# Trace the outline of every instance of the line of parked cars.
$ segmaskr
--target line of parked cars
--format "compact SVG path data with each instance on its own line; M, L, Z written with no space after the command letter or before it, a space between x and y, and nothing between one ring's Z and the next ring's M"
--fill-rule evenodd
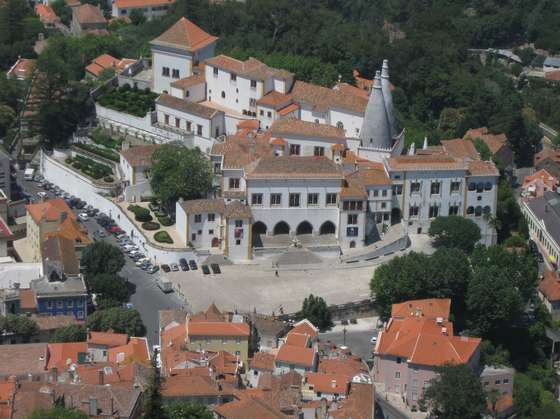
M122 233L116 235L118 245L119 245L122 251L126 254L134 261L136 266L145 271L151 274L153 274L159 270L158 266L152 264L149 258L147 258L131 240L126 234Z
M191 260L187 261L184 257L179 260L179 264L174 263L168 264L163 264L162 263L161 268L164 272L179 271L179 270L186 271L193 270L193 271L198 269L198 266L195 260Z

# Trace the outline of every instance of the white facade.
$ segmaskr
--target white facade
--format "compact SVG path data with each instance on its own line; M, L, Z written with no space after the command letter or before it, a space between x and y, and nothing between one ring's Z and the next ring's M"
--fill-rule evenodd
M121 6L119 0L113 2L112 9L112 17L130 17L133 10L137 10L141 11L145 18L149 20L163 16L167 14L173 2L168 2L165 4L151 4L148 2L142 5L131 7L125 5Z
M177 130L186 134L196 135L203 138L216 138L225 133L225 123L223 113L217 111L209 118L205 116L184 112L184 111L157 103L156 106L157 122L159 126L166 127L173 130Z

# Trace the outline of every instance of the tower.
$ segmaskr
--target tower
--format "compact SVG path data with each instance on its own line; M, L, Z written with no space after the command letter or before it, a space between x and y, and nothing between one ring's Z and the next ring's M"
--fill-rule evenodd
M383 62L381 76L381 84L383 96L384 101L387 114L387 117L391 131L391 138L395 137L397 134L395 125L394 110L390 85L388 60L384 59Z
M364 147L384 149L391 149L392 145L392 133L386 108L386 104L383 92L381 74L377 71L364 116L362 127L360 131L360 135L361 145Z

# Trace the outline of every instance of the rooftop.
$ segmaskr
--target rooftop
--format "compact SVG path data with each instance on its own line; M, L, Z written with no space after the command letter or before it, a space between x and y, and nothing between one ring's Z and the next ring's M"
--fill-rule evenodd
M225 55L219 55L208 59L204 62L207 65L218 68L231 73L254 80L264 80L272 78L284 80L292 78L294 74L285 70L277 69L268 66L262 62L256 59L251 57L244 61L239 60Z
M71 296L78 295L87 295L87 289L82 277L67 277L66 281L50 281L46 278L42 278L31 281L31 287L35 292L38 298L50 296L54 295L59 296L67 295Z
M234 388L232 387L221 385L219 386L211 377L194 375L176 375L172 376L166 377L161 386L161 393L164 398L184 397L203 396L214 396L228 394L232 394Z
M7 77L14 78L21 80L25 80L30 79L36 67L37 60L33 59L19 58L10 69L6 72Z
M115 4L117 8L121 9L122 8L143 8L151 6L158 6L171 5L175 3L175 0L115 0Z
M164 93L156 99L156 105L164 106L170 108L183 112L190 114L196 115L206 119L210 119L220 112L213 108L194 102L181 99L178 98L165 93Z
M72 9L72 12L75 14L76 18L80 24L102 24L107 23L100 8L95 6L91 4L86 3Z
M391 170L400 170L404 171L409 170L416 170L420 171L427 170L466 170L465 165L461 159L456 159L450 156L444 155L406 155L388 158L386 161Z
M46 235L41 252L46 263L51 263L55 262L59 263L63 272L68 275L78 275L80 272L80 264L75 251L74 241L68 239L63 237L50 235L48 238Z
M161 145L153 144L148 145L143 145L131 147L127 149L120 152L123 158L127 161L129 165L136 168L143 167L151 167L152 163L152 157L153 153L161 147Z
M128 342L128 335L126 334L110 332L100 332L90 331L87 341L89 345L90 344L105 346L109 347L109 348L126 345Z
M369 98L360 96L340 90L335 90L320 86L300 81L296 81L292 89L291 94L294 101L311 106L316 112L324 112L329 109L338 109L353 112L360 115L364 114Z
M247 176L248 179L265 179L278 178L282 179L288 177L292 178L321 179L329 178L342 180L343 176L341 168L329 158L321 156L280 156L276 157L273 156L269 157L264 157L259 160L255 167Z
M469 176L499 176L499 171L493 161L489 161L473 160L467 163L468 173Z
M268 403L258 398L250 396L218 406L214 410L221 418L230 419L244 419L248 418L271 419L285 419L288 417L279 410Z
M60 23L60 18L56 14L53 9L49 6L44 4L38 4L35 8L36 13L39 17L42 22L50 24Z
M348 376L344 375L327 373L318 373L308 372L305 376L306 382L312 385L315 392L345 395L348 393L350 380Z
M470 129L466 132L463 138L466 139L470 138L472 140L479 138L485 143L493 154L496 154L503 146L507 145L507 139L506 135L502 133L498 134L491 134L486 127L479 127L481 128Z
M286 344L283 344L278 351L275 361L284 363L291 364L308 367L312 367L314 363L316 352L315 348L310 348L298 346L294 346Z
M322 124L294 119L279 119L274 121L270 129L273 137L298 136L326 139L341 140L345 140L345 130L326 124Z
M549 302L553 302L560 301L560 278L556 272L552 271L545 271L543 280L537 285L539 290Z
M431 319L441 318L447 320L449 317L451 305L451 299L448 298L444 299L433 299L411 300L392 305L391 318L403 319L409 317L415 317L419 316Z
M65 216L76 219L76 216L63 199L52 199L39 203L26 205L27 211L36 223L39 224L44 221L52 222L53 221L59 221Z
M216 42L218 38L207 33L192 22L184 17L182 17L166 31L158 37L151 41L150 44L156 46L170 47L187 51L188 52L193 53L210 45Z
M201 73L193 75L189 77L183 78L179 80L174 81L170 83L171 87L173 87L183 89L192 86L200 84L205 82L205 74L206 73L202 72Z
M19 376L26 376L29 374L41 374L46 372L47 362L47 343L31 343L29 344L24 344L4 345L0 346L0 376L8 376L12 375Z
M526 203L537 219L539 219L543 222L547 232L549 233L556 243L560 243L560 196L555 192L545 191L543 197L533 199Z
M481 159L472 141L467 140L463 139L453 139L451 140L442 140L441 143L446 152L451 156L455 158L469 158L475 160Z
M222 322L213 322L191 321L186 325L188 336L235 336L248 337L250 334L250 329L248 324L244 323Z

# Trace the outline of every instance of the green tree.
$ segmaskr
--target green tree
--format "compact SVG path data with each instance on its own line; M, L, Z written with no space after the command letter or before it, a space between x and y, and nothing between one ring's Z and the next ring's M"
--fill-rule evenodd
M138 311L134 309L128 309L120 307L113 307L98 311L87 317L86 327L94 331L106 331L110 329L117 333L125 333L131 336L145 336L146 330Z
M7 105L0 104L0 138L4 136L9 128L13 124L16 119L16 114L13 108Z
M487 144L481 139L480 138L476 138L472 140L474 145L476 149L480 155L481 159L486 161L491 160L492 160L493 156L493 155Z
M453 365L449 364L438 368L439 378L432 380L431 384L426 391L424 396L426 400L430 402L432 413L435 418L448 419L477 419L482 417L486 407L486 399L481 384L477 375L466 365Z
M166 406L165 410L169 419L212 419L213 415L211 411L207 406L200 404L192 402L176 402Z
M20 315L8 314L9 315L0 317L0 330L1 330L7 333L13 333L28 338L33 335L37 334L39 330L36 322L29 318L25 316Z
M301 310L298 314L298 319L307 319L321 331L329 330L333 325L331 314L325 301L322 297L317 297L311 294L304 299Z
M146 19L141 9L133 9L129 16L131 21L133 25L138 25L143 24L146 20Z
M81 342L86 340L87 336L86 330L83 326L77 325L68 325L70 326L63 327L56 330L51 341L55 343L74 342Z
M121 277L119 275L106 273L100 273L102 274L87 275L87 281L89 290L97 295L100 299L114 301L118 303L122 303L128 301L129 294L126 281Z
M160 199L170 210L174 210L174 204L180 197L187 200L201 198L206 196L212 187L212 174L209 162L198 148L194 149L188 149L182 146L168 144L163 146L154 152L152 159L153 163L150 182L154 192Z
M437 247L448 247L460 249L467 253L472 252L474 246L481 238L479 227L471 220L458 216L448 216L444 217L440 216L433 220L429 229L429 236L433 238Z
M64 25L69 25L71 21L72 17L72 11L70 7L66 3L64 0L55 0L50 4L54 11L61 20Z
M84 267L87 275L94 276L98 274L106 274L115 275L123 268L125 261L123 254L118 247L103 241L99 241L87 246L82 253L81 263Z
M143 416L145 419L158 418L167 418L166 412L163 407L162 397L160 392L161 384L161 377L158 369L155 363L157 352L152 359L152 368L149 381L143 399Z
M76 409L68 409L61 407L56 407L49 409L37 409L32 412L26 419L87 419L88 415L81 411Z

